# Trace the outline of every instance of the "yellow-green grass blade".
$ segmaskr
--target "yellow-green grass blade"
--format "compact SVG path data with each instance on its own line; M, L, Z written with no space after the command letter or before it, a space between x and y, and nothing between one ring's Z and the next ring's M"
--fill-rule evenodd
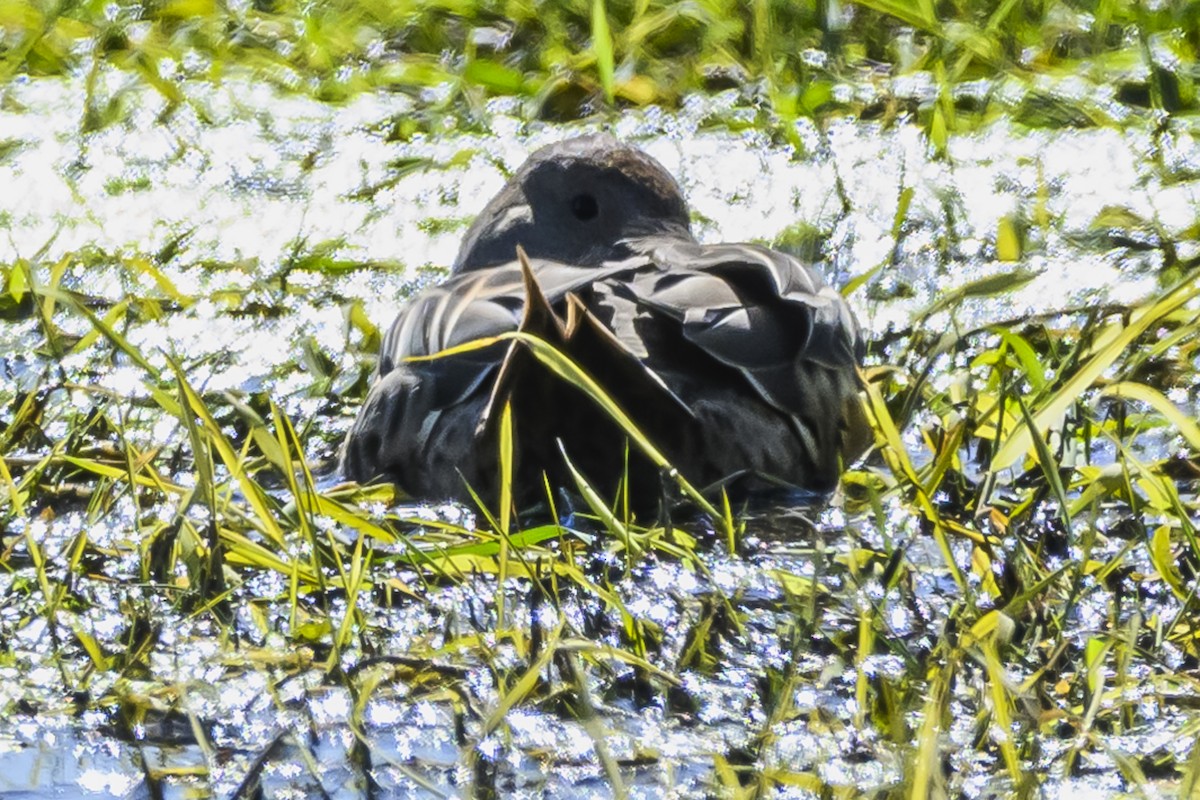
M171 359L170 363L181 393L189 409L200 420L206 438L216 450L228 470L235 479L254 512L262 532L278 546L284 547L285 537L265 493L244 468L244 462L238 455L203 401L191 386L178 363Z
M659 450L637 427L624 411L599 384L570 358L541 338L522 332L515 332L506 335L525 344L539 361L559 377L582 391L619 425L629 438L654 465L666 471L668 475L692 501L712 519L724 525L724 518L701 493L689 483Z
M663 470L678 485L685 495L721 527L724 534L731 538L734 534L728 529L728 521L669 461L666 457L646 436L619 405L590 375L571 359L544 339L522 331L516 331L470 341L428 356L419 356L406 359L413 362L428 361L483 349L504 341L516 341L527 347L537 360L558 377L581 391L600 407L613 421L617 423L636 446L653 464Z
M1141 383L1126 381L1110 385L1101 390L1101 395L1122 399L1132 399L1148 404L1179 431L1188 444L1196 453L1200 454L1200 427L1195 420L1183 412L1157 389Z
M865 382L868 399L867 409L878 437L889 446L882 451L898 482L911 487L918 508L929 521L946 566L956 583L965 591L966 582L955 560L946 535L947 528L936 508L926 493L909 457L894 421L877 386L869 382Z
M1059 512L1065 531L1069 533L1072 528L1072 520L1070 514L1070 505L1061 478L1058 462L1042 435L1036 435L1031 438L1040 465L1059 507ZM1036 430L1034 422L1028 408L1021 395L1017 393L1014 397L1022 413L1022 418L1027 427L1031 430Z
M1099 336L1089 359L1055 392L1031 412L1032 423L1023 420L1007 438L994 455L991 466L993 471L1008 468L1032 449L1035 430L1039 432L1058 427L1070 406L1108 369L1113 365L1127 347L1154 325L1200 293L1195 274L1157 301L1142 307L1132 315L1128 325L1113 323Z
M597 71L606 102L610 104L614 101L614 78L615 66L613 41L604 0L593 0L591 12L592 49L596 62Z

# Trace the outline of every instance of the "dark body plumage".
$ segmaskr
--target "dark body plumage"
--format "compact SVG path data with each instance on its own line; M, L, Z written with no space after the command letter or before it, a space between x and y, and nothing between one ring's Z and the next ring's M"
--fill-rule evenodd
M537 151L479 217L466 236L450 281L414 296L398 315L383 343L376 382L347 440L342 467L350 479L389 478L415 498L467 498L466 484L486 498L494 497L497 473L496 410L504 400L512 403L517 467L515 486L529 499L544 495L542 472L556 485L573 486L558 445L597 489L610 494L627 471L635 501L644 506L659 498L660 473L633 449L626 458L626 436L592 402L509 342L433 360L407 360L521 327L554 343L596 379L694 486L728 485L735 493L780 485L821 492L835 487L842 463L862 453L868 437L857 395L862 342L857 324L845 301L814 270L779 252L747 244L700 245L690 235L685 204L672 177L644 153L608 137L590 135ZM518 244L528 252L531 276L526 276L515 256ZM527 280L536 281L533 302L527 301Z

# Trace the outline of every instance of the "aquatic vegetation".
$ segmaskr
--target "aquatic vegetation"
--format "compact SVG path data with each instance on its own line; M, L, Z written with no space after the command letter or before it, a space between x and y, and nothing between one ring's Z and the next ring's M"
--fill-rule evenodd
M1191 793L1200 775L1196 712L1200 337L1200 161L1193 131L1196 12L1190 3L835 3L289 4L288 2L0 5L0 322L0 791L250 797L261 794L405 796L960 796ZM534 124L594 112L596 124L638 141L682 179L702 239L761 239L823 261L870 329L866 396L877 444L824 509L719 507L648 520L581 484L573 502L551 493L555 524L521 518L506 498L480 509L408 505L389 488L339 485L330 470L398 298L441 276L472 213L532 147L579 129Z

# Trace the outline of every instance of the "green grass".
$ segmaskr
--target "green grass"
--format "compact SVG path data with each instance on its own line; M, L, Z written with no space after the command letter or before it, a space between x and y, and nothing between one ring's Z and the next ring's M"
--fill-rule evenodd
M971 332L927 346L914 337L891 364L871 367L866 397L878 438L875 453L845 476L845 526L814 540L812 576L746 542L756 523L710 507L714 527L682 518L669 527L633 519L580 482L587 514L572 523L524 527L508 505L482 510L474 525L391 513L392 490L319 485L310 458L331 451L318 426L299 427L268 396L263 409L191 385L187 360L158 367L120 332L132 319L159 312L164 296L131 297L111 307L55 283L56 265L29 263L7 271L8 317L37 321L48 353L87 348L97 363L125 357L141 371L144 400L90 390L85 409L53 403L58 380L50 369L30 391L8 396L0 475L6 528L24 532L3 541L12 635L36 618L52 633L46 656L61 669L61 691L116 716L128 731L186 711L189 697L155 685L154 654L177 652L161 634L174 615L206 621L225 659L241 659L237 639L275 632L258 668L274 679L311 673L350 692L357 710L406 686L464 713L461 753L476 796L492 796L505 774L472 745L501 736L513 709L564 714L584 727L616 797L630 777L629 764L613 755L611 703L624 695L616 677L631 669L642 694L673 708L706 702L685 689L690 675L712 680L755 652L751 630L769 620L782 659L758 673L759 732L734 750L712 753L712 787L721 796L756 797L789 785L821 793L921 796L961 790L944 756L948 732L967 713L978 732L970 746L1018 795L1084 773L1083 762L1104 754L1131 792L1159 780L1188 781L1195 771L1180 750L1122 754L1112 738L1165 723L1190 730L1191 663L1196 663L1197 429L1165 394L1195 384L1197 272L1138 307ZM818 721L796 699L824 685L809 656L816 651L844 666L852 714L826 719L814 729L863 738L867 758L895 764L894 777L874 789L828 781L816 764L795 770L772 754L783 732ZM478 592L489 619L446 629L439 645L388 642L386 608L415 609L455 584ZM630 607L640 601L637 577L660 562L696 576L700 600L669 631ZM777 592L765 608L719 587L711 572L745 557L769 567L762 575ZM606 396L544 342L522 337L540 361L606 406ZM125 597L123 633L105 638L84 624L108 596ZM133 444L149 418L177 420L178 440L157 451ZM566 610L592 606L612 633L590 636ZM108 518L136 526L113 541L93 542L89 527ZM896 608L919 616L938 606L945 615L893 630ZM481 665L492 675L491 696L481 696L466 676ZM39 433L66 412L68 436L52 440ZM369 754L370 724L353 715L350 722ZM49 534L59 513L76 532L66 539ZM929 580L955 587L931 606ZM62 332L82 323L96 333L72 341ZM11 649L0 660L19 667L31 654ZM418 762L404 765L412 780L432 780ZM181 778L145 767L155 786ZM277 590L264 596L254 587L269 573ZM652 444L629 426L633 446L652 452ZM201 742L215 721L193 718ZM949 313L973 294L964 291L946 302ZM148 596L166 604L156 610L133 598ZM1044 753L1062 748L1047 770ZM30 688L27 706L45 702Z
M182 78L219 81L239 73L336 103L366 91L399 91L418 97L435 86L451 90L396 125L394 136L434 131L447 113L479 124L479 105L489 96L515 96L532 116L555 120L580 117L595 108L653 104L676 106L690 93L736 88L744 106L767 111L754 123L790 138L789 120L851 113L890 121L915 109L936 147L944 147L947 135L1005 114L1016 114L1026 125L1105 125L1110 119L1103 95L1064 101L1045 85L1066 77L1081 77L1136 110L1196 111L1193 64L1200 41L1200 10L1187 0L1148 4L1136 0L947 2L883 0L831 3L824 0L675 3L646 0L615 2L437 2L385 3L357 0L305 4L284 0L239 4L194 0L108 4L16 0L0 7L0 30L7 32L0 77L89 72L115 65L163 96L170 108L189 102ZM873 99L851 99L838 88L875 83L880 64L896 75L929 74L938 98L912 110L913 97L893 97L886 89ZM966 82L1001 75L1028 88L1016 109L992 89L971 99L956 90ZM121 98L95 94L89 103L83 126L94 130L122 117Z
M389 488L342 486L327 480L342 423L362 399L380 333L362 303L292 279L393 268L345 259L337 242L298 242L288 264L217 263L187 251L186 234L161 253L43 252L0 266L0 326L17 346L0 389L0 714L39 730L79 729L128 750L150 789L250 797L285 771L309 787L344 768L360 786L423 785L432 794L508 797L521 759L569 785L578 759L610 795L629 796L640 778L718 797L753 798L794 791L833 797L959 797L985 777L1015 796L1104 784L1120 795L1195 794L1200 781L1197 576L1200 571L1200 431L1193 417L1200 359L1195 230L1178 233L1117 206L1096 216L1094 251L1124 237L1162 252L1158 291L1146 301L1063 310L973 330L954 324L971 304L1008 297L1034 276L1023 260L1055 224L1043 203L1004 218L995 234L994 255L1013 269L950 289L872 349L865 375L876 449L846 473L838 505L800 520L726 505L679 485L704 512L646 521L578 479L573 517L550 490L551 523L523 518L507 499L469 515L410 507ZM1192 3L924 2L798 3L419 3L235 4L178 0L146 4L40 3L0 3L0 69L7 79L91 75L80 137L124 118L122 95L99 91L98 77L114 69L167 98L165 125L193 81L246 75L336 103L370 90L411 93L416 110L376 129L394 141L437 132L447 118L482 127L487 97L516 97L526 118L560 119L732 88L737 113L705 124L752 128L790 142L798 117L918 124L943 158L956 135L1002 118L1061 131L1091 125L1186 133L1195 124L1194 61L1200 14ZM205 386L210 359L138 345L144 329L211 304L211 324L272 320L335 303L344 308L347 361L309 337L292 345L278 371L306 377L286 393L273 381L237 392ZM388 733L421 727L376 712L435 708L451 763L388 749ZM542 340L513 334L539 361L621 419L604 392ZM516 719L576 732L592 748L583 758L531 744ZM256 274L250 287L183 290L170 278L177 267ZM862 266L845 289L860 310L888 293L888 262ZM877 64L894 76L928 76L934 100L890 90L843 95L838 87L875 85ZM688 755L628 731L644 716L691 743ZM1075 75L1111 91L1118 105L1057 93L1056 82ZM796 223L783 244L819 252L830 232ZM120 300L91 292L74 268L119 277ZM407 158L359 199L368 200L429 162ZM892 238L906 236L912 188L900 187ZM319 743L336 726L346 733L333 771ZM147 187L144 177L105 186L117 200ZM656 458L652 441L624 421L631 447ZM337 725L321 717L330 697L346 699ZM114 369L132 376L129 392L104 388ZM430 234L456 228L457 217L429 220ZM244 707L218 694L224 684L246 694ZM978 98L963 88L980 77L991 80ZM0 148L0 165L21 155L17 144ZM178 747L187 757L158 758L157 746Z

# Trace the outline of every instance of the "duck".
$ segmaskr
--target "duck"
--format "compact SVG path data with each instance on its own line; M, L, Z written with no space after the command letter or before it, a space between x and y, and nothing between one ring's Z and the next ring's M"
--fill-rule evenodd
M589 134L547 145L533 152L475 218L463 239L448 279L408 297L382 341L375 375L342 449L343 477L361 483L389 480L411 498L428 501L494 502L500 495L500 408L510 410L513 499L520 504L536 503L550 489L577 489L580 475L603 498L625 493L644 508L664 499L664 467L632 443L625 429L579 388L548 369L508 334L519 331L550 343L599 385L682 477L705 493L745 497L781 489L825 497L836 488L843 468L864 453L872 439L860 396L864 337L851 307L815 267L777 250L749 243L700 243L692 233L689 208L678 183L660 163L637 147L606 134Z

